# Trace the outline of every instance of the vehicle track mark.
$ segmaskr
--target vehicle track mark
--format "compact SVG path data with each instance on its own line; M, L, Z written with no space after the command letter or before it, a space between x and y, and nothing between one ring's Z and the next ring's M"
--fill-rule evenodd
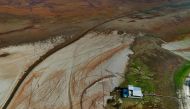
M108 76L104 76L98 79L91 83L83 90L81 95L80 98L80 108L83 109L83 99L84 95L89 88L96 84L96 83L108 78L112 78L117 76L114 75L106 75Z
M9 105L14 97L19 88L21 87L22 83L34 68L36 67L42 62L47 59L47 58L55 53L61 49L65 47L78 40L84 36L91 31L97 28L98 27L103 25L107 23L121 18L126 17L130 15L132 15L132 13L127 13L129 14L122 14L121 16L117 16L107 20L94 26L93 26L90 28L82 32L82 33L75 36L71 38L70 37L66 39L66 41L57 45L53 48L48 51L37 60L29 67L28 68L24 73L22 77L19 79L17 83L13 89L12 93L10 95L3 106L2 109L7 109Z

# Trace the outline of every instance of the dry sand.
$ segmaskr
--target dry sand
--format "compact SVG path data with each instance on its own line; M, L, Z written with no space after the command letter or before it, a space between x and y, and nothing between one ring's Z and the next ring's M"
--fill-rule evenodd
M162 47L168 50L169 50L174 53L178 55L183 57L184 58L188 60L190 60L190 39L188 38L178 41L171 42L163 44Z
M130 45L132 44L134 39L133 36L128 34L118 35L117 31L113 31L113 32L109 34L99 33L90 33L81 39L74 43L62 49L51 56L44 61L37 67L33 70L24 82L11 103L9 107L11 109L23 109L27 108L50 109L70 109L68 108L78 109L82 106L85 109L102 109L106 105L106 101L109 96L109 92L113 90L114 87L118 86L123 80L124 73L126 68L128 59L129 59L128 55L133 53L130 49Z
M1 106L5 99L11 91L11 90L14 86L16 82L23 73L28 67L29 66L43 54L46 52L56 44L59 42L53 44L50 40L46 40L48 41L44 41L44 43L40 42L33 43L29 44L16 46L12 46L5 48L0 49L0 82L0 104ZM61 39L60 41L62 41Z

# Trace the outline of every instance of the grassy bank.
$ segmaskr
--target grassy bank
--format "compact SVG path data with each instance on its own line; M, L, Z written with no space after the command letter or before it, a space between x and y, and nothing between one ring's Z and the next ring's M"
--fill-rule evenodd
M154 75L145 64L141 61L139 60L141 59L135 59L131 64L129 68L129 72L127 73L126 74L126 79L121 85L121 87L127 87L128 84L132 84L132 85L141 87L143 91L143 92L148 93L154 92L155 88L152 81L152 76Z
M125 76L125 81L119 86L124 87L125 87L129 84L131 84L135 86L141 87L144 95L148 94L152 94L154 93L159 95L168 96L174 96L176 95L176 91L174 85L174 76L176 72L177 68L178 68L186 61L182 58L172 53L171 52L160 47L161 42L160 39L147 36L137 38L136 39L132 47L132 49L134 53L130 58ZM128 100L124 100L122 105L123 107L127 107L129 109L133 109L130 106L135 106L138 101L139 105L133 108L136 109L154 109L152 108L159 109L178 109L178 104L176 100L174 99L167 98L163 97L144 96L142 100L138 100L137 102L131 100L131 105L129 104ZM142 108L138 107L138 106L142 106Z
M174 79L176 87L176 88L180 89L178 88L182 88L183 85L186 77L189 75L190 71L190 61L189 61L185 63L184 63L181 68L179 68L175 74Z

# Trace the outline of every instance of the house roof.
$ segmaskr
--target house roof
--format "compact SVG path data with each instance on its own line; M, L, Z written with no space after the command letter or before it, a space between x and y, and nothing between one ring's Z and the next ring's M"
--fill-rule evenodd
M143 96L142 91L140 87L135 87L131 85L128 85L128 89L132 91L133 92L133 96L138 96L142 97Z

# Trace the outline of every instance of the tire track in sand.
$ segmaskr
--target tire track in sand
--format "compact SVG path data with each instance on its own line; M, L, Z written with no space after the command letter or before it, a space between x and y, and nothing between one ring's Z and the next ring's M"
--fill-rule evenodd
M107 23L121 18L126 17L135 13L129 13L127 14L123 14L119 16L114 17L96 25L82 32L82 33L75 36L71 38L70 37L65 40L66 41L62 43L58 45L57 45L53 48L48 51L37 60L29 67L28 68L24 73L22 77L19 79L17 83L13 89L12 93L10 95L3 106L2 109L7 109L12 100L21 86L23 82L33 69L36 68L36 67L50 56L52 55L63 48L78 40L84 36L91 31L97 28L98 27L103 25Z

